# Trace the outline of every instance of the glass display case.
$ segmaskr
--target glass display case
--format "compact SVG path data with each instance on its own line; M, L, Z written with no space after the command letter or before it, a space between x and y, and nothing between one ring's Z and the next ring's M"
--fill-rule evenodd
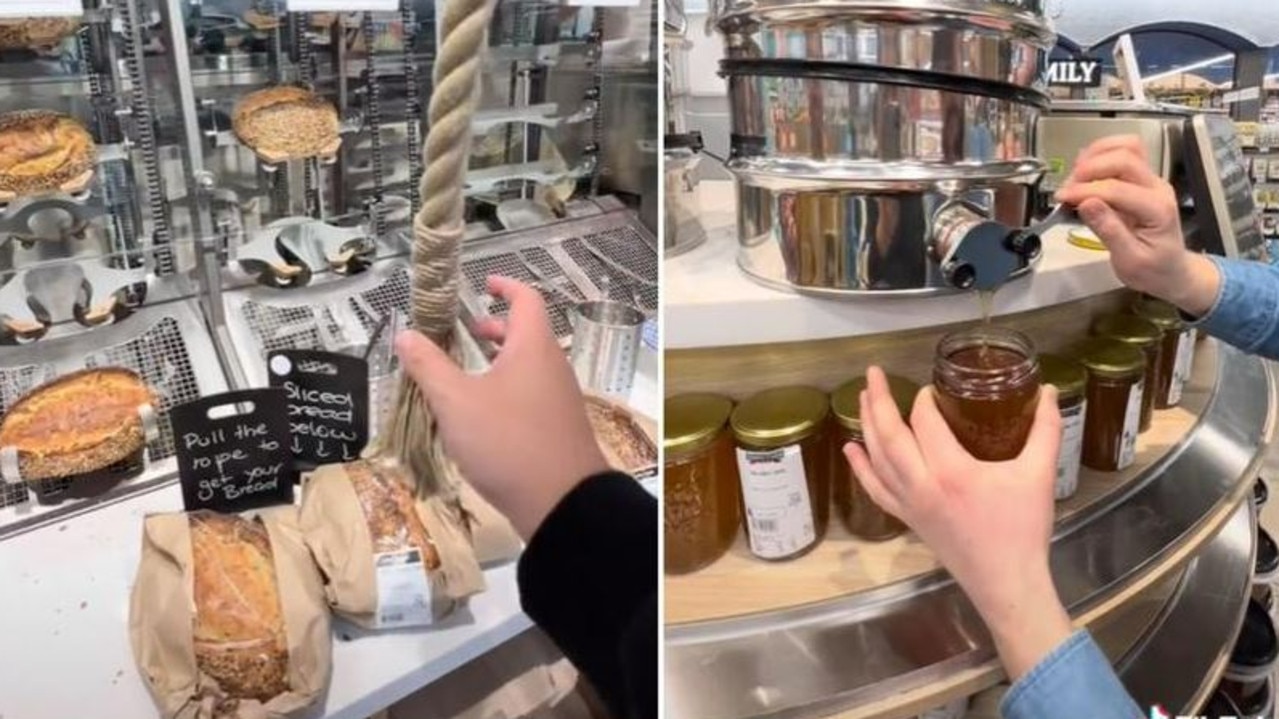
M0 18L0 393L0 412L41 383L83 368L121 366L133 370L155 391L157 430L142 461L81 477L26 481L14 471L0 471L0 537L177 479L168 409L225 389L266 385L265 355L276 348L311 348L362 354L392 308L408 314L412 216L416 213L437 32L434 0L402 0L398 12L290 13L285 0L86 0L79 17ZM611 77L606 49L617 30L600 9L517 0L499 3L491 28L465 191L468 223L462 270L467 316L504 310L484 301L482 272L501 271L533 283L550 299L620 295L656 310L656 252L652 234L636 219L637 187L610 179L611 144L652 145L656 139L604 133ZM651 23L628 22L621 68L652 66L652 96L656 98L656 67L647 51ZM518 246L516 265L492 263ZM566 347L572 327L556 323ZM636 134L644 124L616 122Z

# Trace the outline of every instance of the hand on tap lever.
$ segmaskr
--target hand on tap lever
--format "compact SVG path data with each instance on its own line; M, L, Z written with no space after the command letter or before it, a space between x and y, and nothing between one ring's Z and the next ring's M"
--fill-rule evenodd
M1184 242L1177 198L1172 186L1151 170L1144 144L1135 134L1099 139L1081 152L1070 175L1056 194L1057 201L1076 207L1079 215L1107 247L1115 274L1128 286L1172 303L1190 315L1202 316L1212 308L1220 291L1221 275L1215 263L1206 256L1186 250Z

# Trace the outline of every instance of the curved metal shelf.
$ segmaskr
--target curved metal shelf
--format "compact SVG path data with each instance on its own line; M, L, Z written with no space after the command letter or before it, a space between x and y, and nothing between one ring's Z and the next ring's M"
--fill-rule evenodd
M1188 565L1173 596L1154 625L1116 665L1122 681L1142 709L1159 703L1175 715L1188 715L1197 712L1214 688L1223 672L1241 625L1250 594L1255 549L1256 517L1246 501L1239 506L1221 531Z
M907 695L925 693L942 701L992 685L999 677L989 634L964 594L944 572L938 572L857 595L779 611L668 627L666 631L666 709L675 718L806 717L845 712L856 716L893 715ZM1123 592L1154 581L1184 564L1199 546L1213 537L1247 492L1273 425L1270 380L1263 361L1222 345L1212 397L1193 431L1140 479L1083 519L1058 526L1050 560L1062 599L1075 617L1088 624L1115 608L1109 605Z

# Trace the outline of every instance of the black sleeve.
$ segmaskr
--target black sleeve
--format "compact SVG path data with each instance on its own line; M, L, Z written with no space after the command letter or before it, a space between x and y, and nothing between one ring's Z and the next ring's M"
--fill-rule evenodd
M518 577L523 610L542 628L595 688L615 719L654 719L657 715L657 501L632 478L618 472L589 477L562 500L532 537L519 564Z

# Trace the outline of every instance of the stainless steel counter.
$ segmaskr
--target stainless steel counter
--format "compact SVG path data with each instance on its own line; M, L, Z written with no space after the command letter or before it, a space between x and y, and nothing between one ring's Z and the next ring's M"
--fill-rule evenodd
M666 631L666 710L675 718L803 717L827 715L927 686L964 669L979 667L995 655L988 633L964 594L944 572L936 572L860 594L782 611L670 627ZM1080 517L1058 527L1050 558L1060 594L1073 615L1086 612L1133 583L1154 565L1169 557L1209 518L1237 504L1251 483L1273 425L1270 378L1262 361L1225 346L1219 348L1215 392L1189 437L1135 481L1129 490Z

